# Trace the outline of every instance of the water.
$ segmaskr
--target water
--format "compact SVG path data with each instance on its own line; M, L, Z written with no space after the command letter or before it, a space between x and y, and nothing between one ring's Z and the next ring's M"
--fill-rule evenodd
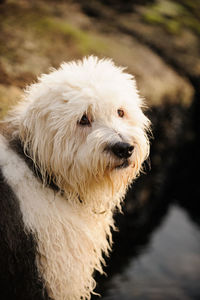
M197 225L193 223L185 211L178 206L173 205L169 210L167 215L161 226L152 234L150 243L142 254L138 258L133 257L121 273L118 273L109 278L107 287L105 294L101 299L108 300L133 300L166 300L200 300L200 231Z

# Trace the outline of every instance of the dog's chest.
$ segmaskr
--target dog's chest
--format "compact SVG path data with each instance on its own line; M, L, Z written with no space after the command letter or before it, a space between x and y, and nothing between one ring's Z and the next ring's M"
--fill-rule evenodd
M50 296L54 299L58 300L65 299L79 299L80 295L84 295L89 298L90 291L94 288L95 282L92 276L94 269L102 271L101 263L102 259L102 251L107 251L109 246L106 237L109 230L109 226L103 217L92 216L77 209L77 207L73 207L64 199L49 188L44 188L25 163L18 155L8 148L5 142L0 140L1 147L0 154L0 163L4 177L18 198L25 228L27 232L31 231L34 235L37 243L36 265L44 281Z

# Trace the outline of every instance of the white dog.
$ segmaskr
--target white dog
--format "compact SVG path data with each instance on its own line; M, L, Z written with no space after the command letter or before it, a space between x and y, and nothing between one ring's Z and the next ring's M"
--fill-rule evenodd
M91 56L80 61L61 64L60 68L40 77L37 82L26 89L24 98L7 119L1 124L0 147L0 228L4 228L0 232L1 249L0 256L0 286L5 299L44 299L65 300L90 299L90 295L96 286L93 276L95 270L102 273L103 253L108 254L112 243L111 228L114 228L113 213L120 205L128 186L139 173L141 167L149 152L149 144L147 136L149 121L142 111L143 103L138 94L133 76L124 72L123 68L116 67L111 60L98 58Z

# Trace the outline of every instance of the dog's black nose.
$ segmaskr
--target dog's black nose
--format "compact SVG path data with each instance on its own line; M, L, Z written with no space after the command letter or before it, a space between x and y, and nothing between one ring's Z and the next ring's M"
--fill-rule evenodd
M120 142L117 143L111 146L111 151L119 158L125 158L125 159L129 158L132 154L134 147L128 143Z

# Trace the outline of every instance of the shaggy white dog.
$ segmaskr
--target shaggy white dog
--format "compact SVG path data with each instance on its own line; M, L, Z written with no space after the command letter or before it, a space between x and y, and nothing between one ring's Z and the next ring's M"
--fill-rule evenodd
M149 145L146 133L149 127L149 121L142 111L143 104L138 92L132 75L125 73L123 68L116 67L111 60L91 56L80 61L67 63L63 63L60 68L40 77L37 82L26 89L24 99L14 110L11 116L2 124L0 139L0 166L3 180L15 196L19 204L24 226L23 230L27 236L31 234L34 238L35 263L38 271L38 277L49 297L56 300L90 299L90 295L96 286L93 277L95 269L102 274L103 253L108 254L112 243L111 228L114 228L113 213L116 208L120 209L120 204L126 192L127 187L139 173L141 167L149 152ZM29 294L26 299L32 299ZM15 268L15 275L19 276ZM20 293L20 287L16 298Z

